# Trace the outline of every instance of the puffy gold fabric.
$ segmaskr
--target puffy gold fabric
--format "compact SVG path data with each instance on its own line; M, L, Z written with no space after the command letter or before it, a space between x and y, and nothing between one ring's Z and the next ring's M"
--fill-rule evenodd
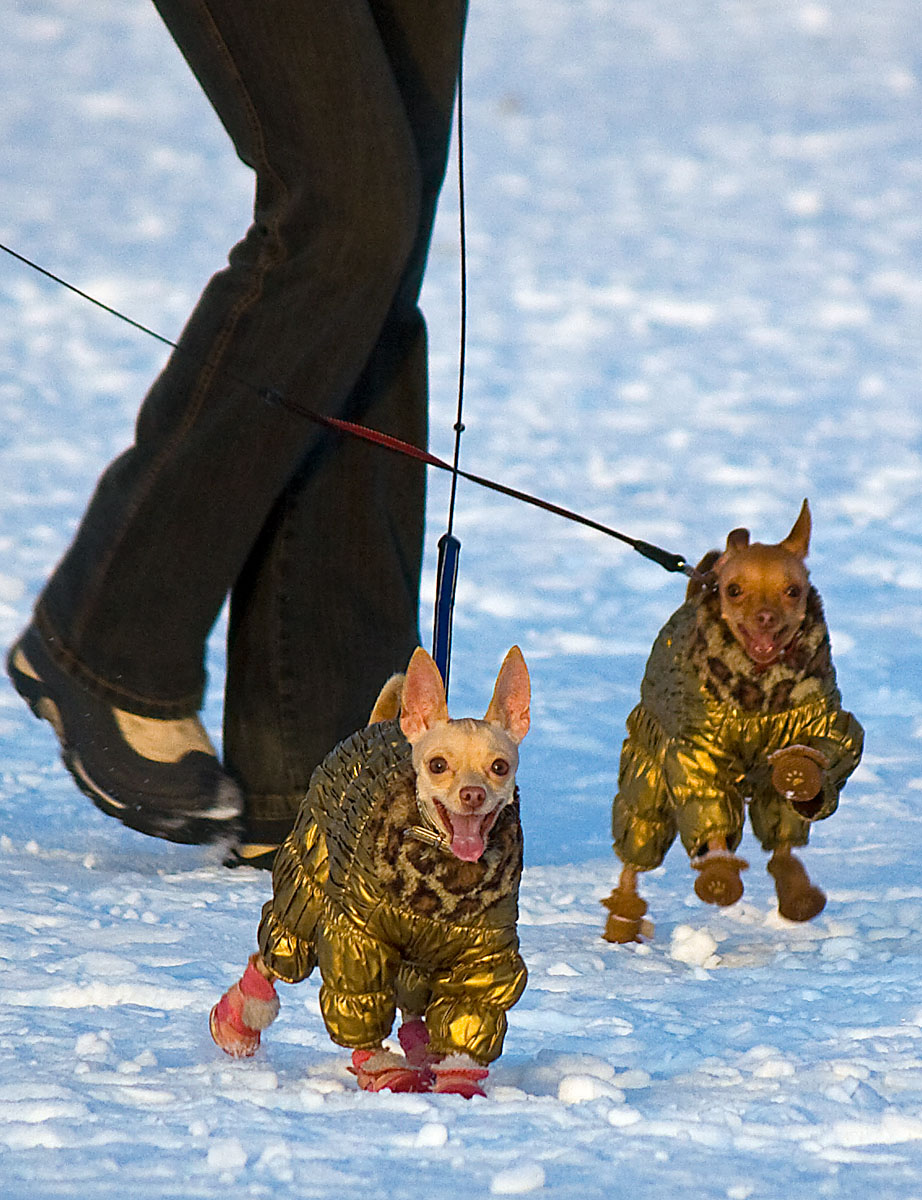
M506 1029L506 1012L525 990L526 970L519 952L515 924L523 852L517 800L500 813L480 862L464 864L444 848L414 837L411 829L420 824L410 750L395 721L364 729L337 747L316 770L293 831L279 851L273 872L274 897L264 908L258 936L260 951L271 970L288 983L303 980L319 964L322 980L320 999L323 1018L334 1042L352 1048L374 1048L390 1032L398 1005L406 1013L424 1014L435 1053L465 1052L482 1064L499 1057Z
M827 817L836 809L841 788L860 760L864 731L852 714L842 709L818 597L811 598L811 623L806 635L811 652L800 682L789 690L800 702L773 712L776 701L762 702L759 709L749 710L735 700L715 698L713 658L709 670L696 669L695 661L702 661L701 645L715 643L713 604L708 597L690 600L669 619L654 643L643 679L640 704L629 715L612 815L613 846L621 861L644 871L659 866L677 834L689 855L697 854L711 837L724 836L731 850L741 841L747 799L754 832L767 851L783 844L806 845L811 821ZM805 815L773 789L767 757L775 750L793 744L811 745L830 760L819 803ZM770 692L733 686L737 696L778 696L777 687Z

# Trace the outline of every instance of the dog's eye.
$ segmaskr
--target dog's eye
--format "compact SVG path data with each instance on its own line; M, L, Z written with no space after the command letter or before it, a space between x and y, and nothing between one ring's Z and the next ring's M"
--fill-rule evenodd
M794 599L798 599L802 593L802 588L798 585L790 585L785 589L787 597Z
M434 756L428 763L428 768L431 774L438 775L444 773L448 768L447 760L441 756Z
M732 598L737 598L742 595L742 586L734 582L729 584L728 584L725 590L727 595Z
M509 773L510 767L508 762L502 758L498 758L491 764L491 770L493 774L501 777L505 776Z

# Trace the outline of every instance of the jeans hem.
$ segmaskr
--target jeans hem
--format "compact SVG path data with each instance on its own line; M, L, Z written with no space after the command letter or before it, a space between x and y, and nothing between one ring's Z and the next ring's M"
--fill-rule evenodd
M159 700L143 696L115 685L93 672L65 642L55 629L40 603L35 610L33 620L33 632L42 642L45 650L59 668L96 696L105 700L120 709L138 716L156 719L180 719L196 715L202 706L204 685L195 692L174 700Z

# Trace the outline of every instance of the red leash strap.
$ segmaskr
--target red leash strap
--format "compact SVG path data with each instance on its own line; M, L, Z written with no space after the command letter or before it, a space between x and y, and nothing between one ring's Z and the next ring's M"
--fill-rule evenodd
M566 508L490 479L456 468L429 452L400 439L357 423L323 415L294 402L274 390L264 389L262 393L266 401L279 404L325 427L351 435L426 464L452 473L478 485L583 525L621 541L668 571L694 576L694 570L682 556L666 551L647 542L627 536L601 523Z

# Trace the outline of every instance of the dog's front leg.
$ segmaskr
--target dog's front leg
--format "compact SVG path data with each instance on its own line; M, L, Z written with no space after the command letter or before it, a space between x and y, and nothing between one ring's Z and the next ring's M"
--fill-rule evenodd
M276 977L258 953L251 956L244 974L221 998L211 1011L209 1024L212 1038L219 1047L233 1057L248 1057L254 1054L259 1046L262 1031L276 1019L279 1009L279 1002L274 986Z
M741 898L744 890L740 872L748 868L748 863L728 849L726 837L716 837L708 840L705 852L692 859L691 866L699 873L694 885L695 892L702 901L720 906L729 906Z

